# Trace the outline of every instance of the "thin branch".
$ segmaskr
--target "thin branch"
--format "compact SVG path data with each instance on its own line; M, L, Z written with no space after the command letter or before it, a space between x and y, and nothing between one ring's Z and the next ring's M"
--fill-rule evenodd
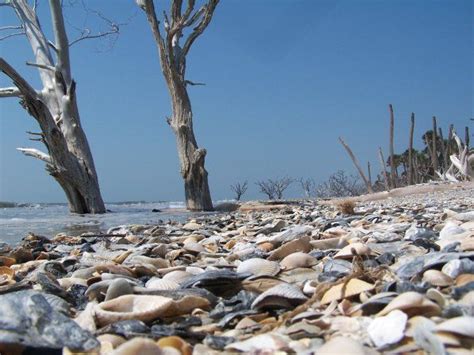
M372 187L371 186L361 167L357 159L353 153L351 149L342 138L343 137L339 137L339 140L347 152L358 171L360 175L366 186L367 190L369 193L373 193Z
M0 31L9 30L18 30L23 29L23 26L21 25L12 25L10 26L4 26L0 27Z
M24 154L24 155L33 157L43 161L49 164L53 164L52 163L51 157L47 154L37 149L33 148L18 148L16 149Z
M21 94L20 90L16 87L7 87L5 88L0 88L0 98L9 97L20 97L21 95Z
M18 31L20 32L16 32L0 37L0 41L13 37L23 35L27 34L26 33L25 31Z
M185 84L187 85L196 86L204 86L207 84L199 82L194 82L189 80L185 80Z
M23 95L30 97L32 99L37 99L37 93L30 85L14 68L9 65L10 64L3 59L5 58L0 58L0 70L8 76L13 82Z
M41 69L49 70L54 72L57 69L54 67L49 65L41 64L30 62L26 62L26 65L40 68Z
M91 33L90 29L85 29L79 38L76 39L69 43L69 47L83 40L90 39L94 39L104 37L115 34L119 34L119 27L115 24L110 31L104 32L100 32L96 34L91 34Z

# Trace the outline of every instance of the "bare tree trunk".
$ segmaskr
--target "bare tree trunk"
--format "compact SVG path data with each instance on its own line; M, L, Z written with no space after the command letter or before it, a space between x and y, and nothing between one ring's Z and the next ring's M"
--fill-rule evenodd
M102 213L106 211L100 192L98 180L90 148L81 124L76 100L75 83L71 76L69 53L69 45L65 29L61 6L59 0L50 0L51 16L55 41L53 45L49 42L42 31L34 9L24 0L12 0L9 5L14 9L22 24L36 59L36 63L29 64L38 68L43 86L41 91L34 90L23 77L2 58L0 58L0 70L12 80L18 90L18 95L22 100L22 106L37 120L42 132L39 139L47 148L48 154L32 148L19 148L25 155L32 156L45 162L47 171L53 176L63 189L68 200L70 211L74 213ZM54 47L55 51L56 63L49 48Z
M413 167L413 153L412 155L413 149L413 141L415 122L415 115L413 112L411 115L411 122L409 140L408 162L408 185L413 185L414 181L413 172L414 174Z
M470 138L469 127L467 126L465 126L465 144L467 148L468 152L469 151L470 145Z
M370 186L372 186L371 168L370 162L369 160L367 164L368 174L368 181Z
M344 141L341 136L340 138L339 136L339 140L343 146L346 150L359 173L366 186L367 190L369 193L373 193L373 190L370 183L369 182L355 156L350 148Z
M438 169L438 163L437 144L437 125L436 118L437 117L433 116L433 125L432 144L432 160L433 172L434 170L433 176L436 176L436 172Z
M391 181L391 187L394 188L396 187L396 176L397 176L395 163L394 158L394 115L393 108L392 104L389 104L390 120L390 157L391 175L390 173Z
M390 186L386 168L385 162L383 154L382 149L383 148L379 147L379 158L381 166L383 172L385 187L386 191L390 191Z
M442 165L442 172L446 172L449 168L449 158L447 154L447 148L445 143L444 138L443 132L441 127L438 128L438 133L440 145L440 149L442 158L442 163L439 165Z
M198 10L194 11L195 1L188 1L187 8L182 12L182 0L172 0L170 13L171 19L164 11L164 20L166 36L162 36L160 30L160 23L157 18L153 0L136 0L137 4L145 11L149 23L157 46L162 69L172 101L172 117L167 120L176 136L178 153L180 164L180 171L184 180L186 204L189 210L204 211L211 211L213 207L208 182L208 174L205 168L205 162L206 150L198 147L193 130L193 117L190 99L187 90L187 84L196 85L185 78L186 64L186 56L195 40L208 26L219 0L210 0ZM179 42L183 35L183 31L189 27L193 27L184 44L181 48Z

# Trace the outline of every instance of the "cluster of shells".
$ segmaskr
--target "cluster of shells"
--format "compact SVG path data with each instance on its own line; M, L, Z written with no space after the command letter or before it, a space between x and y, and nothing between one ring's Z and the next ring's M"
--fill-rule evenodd
M183 224L172 222L150 225L121 226L110 230L105 237L83 235L78 237L59 235L51 239L30 234L16 248L0 243L0 353L19 353L29 348L62 349L63 353L120 354L188 354L284 352L305 354L382 353L472 353L474 342L474 212L471 204L461 199L428 205L418 202L391 205L370 203L357 205L354 215L343 215L335 206L301 202L273 210L266 209L198 217ZM16 322L1 312L24 297L26 310L21 314L26 318L35 304L43 304L51 314L61 313L63 328L71 320L71 328L86 340L80 343L69 341L66 334L53 341L39 329L39 321L34 320L18 330L8 322Z

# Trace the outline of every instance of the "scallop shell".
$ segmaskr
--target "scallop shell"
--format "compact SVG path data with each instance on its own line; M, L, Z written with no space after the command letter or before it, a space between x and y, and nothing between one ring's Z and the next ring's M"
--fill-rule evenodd
M280 266L286 270L288 270L301 267L304 268L313 266L317 263L317 259L312 256L302 252L296 252L287 256L280 262Z
M163 280L172 281L177 282L175 283L181 284L184 282L193 275L190 273L185 271L179 270L169 272L162 277Z
M94 310L97 323L100 327L108 324L124 320L129 320L134 319L146 322L157 319L159 317L170 317L188 313L197 308L202 308L204 309L209 307L209 301L205 298L194 296L186 296L177 301L167 297L146 295L126 295L107 301L103 302L95 306Z
M428 283L434 286L438 286L442 287L449 286L453 284L453 279L439 270L431 269L430 270L426 270L423 275L423 281Z
M370 255L372 252L370 248L364 244L359 242L355 242L348 245L343 248L337 253L334 255L334 259L349 259L357 255Z
M353 277L344 287L344 283L339 284L332 287L326 291L321 300L321 304L326 304L331 302L335 300L338 300L357 295L363 292L372 290L374 287L374 285L358 279Z
M406 292L401 294L395 298L383 309L376 315L380 316L385 315L389 313L393 310L397 309L401 310L409 316L418 315L430 316L439 315L441 312L441 308L435 303L431 301L421 294L416 292Z
M237 267L236 271L239 273L250 273L255 276L274 276L280 272L280 266L275 262L263 259L257 258L252 258L244 261Z
M161 279L159 278L153 277L146 282L145 287L150 289L163 290L175 290L179 288L180 286L178 283L172 280Z
M474 317L466 316L452 318L441 323L436 326L435 330L439 332L444 332L453 333L467 337L474 338Z
M251 309L273 308L294 308L295 306L305 302L308 299L302 292L299 288L290 284L282 283L269 289L261 294L256 298L252 304Z

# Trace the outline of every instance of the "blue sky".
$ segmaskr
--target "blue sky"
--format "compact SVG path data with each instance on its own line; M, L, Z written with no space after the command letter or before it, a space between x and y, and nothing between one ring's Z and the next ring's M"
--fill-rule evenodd
M321 182L337 169L356 172L337 138L342 135L364 165L369 159L378 170L377 150L379 146L388 151L388 103L394 104L396 119L395 135L397 152L405 150L408 143L409 118L412 111L416 114L416 146L421 147L421 134L431 127L431 116L436 115L444 131L451 122L461 133L473 115L473 8L471 0L327 0L222 0L208 29L195 43L187 60L189 80L206 82L206 86L189 88L194 112L194 126L199 145L208 150L207 165L212 197L216 200L233 197L228 185L238 181L249 180L248 198L262 197L253 183L257 180L287 175L293 177L312 177ZM169 97L160 69L155 45L147 22L132 0L104 0L86 2L119 23L132 17L129 24L121 28L121 34L111 51L99 51L105 43L90 41L75 45L71 49L73 75L76 80L81 118L93 152L105 201L132 200L182 200L184 195L174 136L164 120L170 113ZM18 99L0 99L0 200L50 202L65 201L62 191L52 178L45 173L42 163L17 152L16 147L31 146L24 131L37 130L36 122L18 105ZM38 76L34 69L23 64L33 58L25 38L16 37L0 43L0 53L20 72L38 86ZM85 16L79 7L67 11L68 22L79 26ZM40 1L40 19L45 30L50 33L47 1ZM0 8L1 25L14 24L14 18L8 9ZM296 184L287 196L300 196ZM1 75L0 86L11 86L10 82ZM155 1L159 13L167 1ZM75 32L70 28L69 37L75 39ZM100 25L89 18L91 26Z

